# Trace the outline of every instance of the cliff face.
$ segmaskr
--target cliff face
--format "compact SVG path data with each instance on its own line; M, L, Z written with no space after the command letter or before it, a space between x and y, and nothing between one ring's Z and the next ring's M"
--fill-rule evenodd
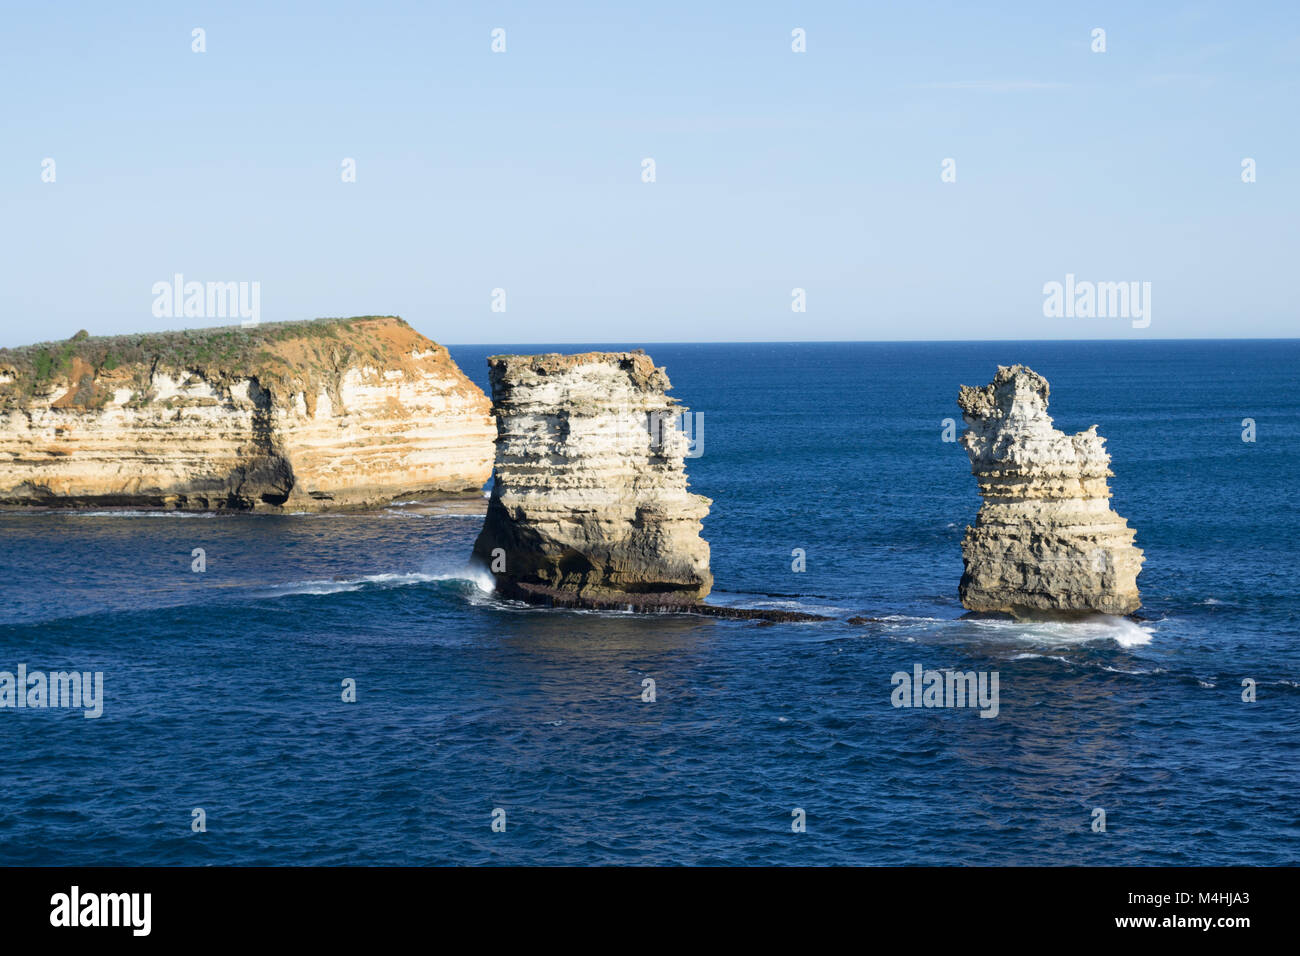
M375 504L412 492L477 490L489 475L493 433L487 397L457 368L446 351L395 317L367 317L112 337L77 337L66 342L0 350L0 504L83 505L306 510Z
M1135 532L1109 507L1109 458L1095 425L1071 437L1054 428L1047 411L1049 383L1030 369L1020 366L999 367L992 384L975 388L962 386L958 401L969 429L962 436L983 500L974 528L968 527L963 544L965 567L959 590L963 606L975 611L1008 612L1021 616L1058 612L1130 613L1141 606L1136 580L1144 556L1134 543Z
M706 597L712 585L708 545L699 535L710 500L688 492L683 460L689 444L674 422L681 409L665 394L671 386L664 371L640 353L589 353L573 355L495 356L488 361L497 427L495 481L484 525L474 547L474 556L493 571L499 589L508 596L559 603L627 603L641 607L690 603Z

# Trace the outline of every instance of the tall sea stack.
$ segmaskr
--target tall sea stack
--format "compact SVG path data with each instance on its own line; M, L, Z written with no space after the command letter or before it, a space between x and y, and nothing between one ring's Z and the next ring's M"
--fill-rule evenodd
M665 371L640 352L492 356L488 361L497 431L494 482L485 522L472 553L492 571L499 591L506 596L544 603L578 606L632 606L642 609L695 605L710 592L709 546L699 535L711 500L688 491L683 459L690 445L676 424L682 410L666 393L671 386Z
M968 429L962 436L983 501L974 527L968 527L963 544L965 570L958 589L963 606L977 612L1009 612L1019 617L1096 612L1125 615L1141 607L1136 581L1144 557L1134 543L1135 532L1109 507L1110 458L1094 426L1071 437L1056 429L1047 413L1049 386L1044 378L1024 366L999 367L992 383L979 387L961 386L958 402Z

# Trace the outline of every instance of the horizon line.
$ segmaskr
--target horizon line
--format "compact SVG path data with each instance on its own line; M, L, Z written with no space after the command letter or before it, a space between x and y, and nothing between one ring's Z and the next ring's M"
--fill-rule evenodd
M646 345L716 345L771 344L787 345L810 344L986 344L1010 343L1021 344L1046 343L1099 343L1126 344L1188 342L1300 342L1300 336L1285 337L1269 336L1241 336L1237 337L1174 337L1043 339L998 338L988 339L791 339L717 340L571 340L488 342L453 342L436 338L437 344L449 347L495 347L499 345L551 345L560 346L583 345L631 345L637 342Z

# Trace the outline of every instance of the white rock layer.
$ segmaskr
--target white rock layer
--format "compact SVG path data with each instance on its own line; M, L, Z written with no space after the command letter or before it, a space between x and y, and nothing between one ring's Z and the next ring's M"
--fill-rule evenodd
M498 432L493 488L484 527L475 544L474 556L493 571L500 591L527 599L572 597L634 604L700 601L712 588L708 544L699 537L710 499L688 492L683 459L689 443L675 425L681 410L665 393L671 386L665 373L644 352L494 356L488 363Z

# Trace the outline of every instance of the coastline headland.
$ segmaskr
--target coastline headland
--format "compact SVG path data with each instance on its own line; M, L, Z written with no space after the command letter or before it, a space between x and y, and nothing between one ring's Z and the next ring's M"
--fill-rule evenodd
M395 316L368 316L107 337L76 335L71 340L0 350L0 505L83 507L145 507L184 510L313 511L374 505L419 492L476 492L490 474L493 430L488 399L457 367L447 351Z

